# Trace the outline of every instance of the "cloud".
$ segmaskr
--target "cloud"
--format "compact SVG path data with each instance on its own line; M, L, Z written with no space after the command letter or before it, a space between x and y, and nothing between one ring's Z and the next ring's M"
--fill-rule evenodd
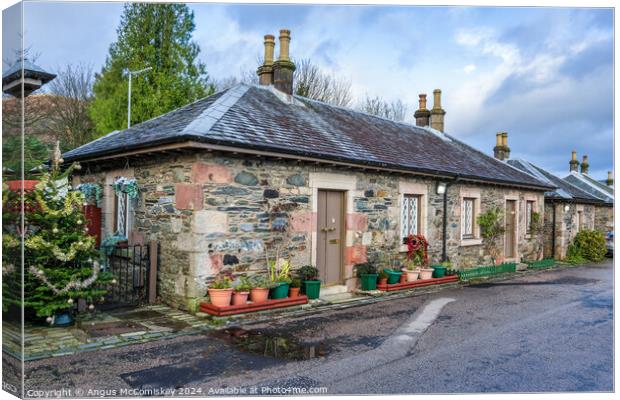
M469 74L475 71L476 69L476 65L472 64L467 64L463 69L463 71L467 74Z

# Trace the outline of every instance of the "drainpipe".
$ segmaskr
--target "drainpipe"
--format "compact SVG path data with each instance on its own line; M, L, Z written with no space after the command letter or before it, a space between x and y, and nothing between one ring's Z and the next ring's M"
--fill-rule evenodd
M557 203L553 203L552 225L552 259L555 259L556 245L556 215Z
M454 180L445 184L445 189L443 195L443 220L442 243L442 262L448 261L447 252L447 225L448 219L447 214L448 192L449 187L456 183L459 179L458 175Z

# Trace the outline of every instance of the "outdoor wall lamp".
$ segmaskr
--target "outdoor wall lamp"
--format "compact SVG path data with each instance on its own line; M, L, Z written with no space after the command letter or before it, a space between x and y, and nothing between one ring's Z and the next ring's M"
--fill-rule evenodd
M564 207L564 211L567 212L569 212L570 208L570 205L566 204Z
M446 192L447 184L444 182L438 182L437 184L436 193L439 194L443 194Z

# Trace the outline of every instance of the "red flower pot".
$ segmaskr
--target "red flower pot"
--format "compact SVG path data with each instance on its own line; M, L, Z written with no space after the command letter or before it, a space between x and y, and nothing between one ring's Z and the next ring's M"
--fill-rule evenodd
M379 278L378 281L378 285L387 285L387 280L389 279L385 278Z
M289 289L289 297L294 298L292 297L297 297L299 296L300 288L298 287L295 288L291 287Z
M210 302L215 306L222 307L231 305L231 299L233 290L232 288L222 289L213 289L209 288L208 291Z
M249 293L250 292L237 292L235 291L232 296L232 305L239 305L246 304L248 299Z
M267 288L252 288L250 292L250 300L255 303L259 303L266 302L268 298L269 293L269 289Z

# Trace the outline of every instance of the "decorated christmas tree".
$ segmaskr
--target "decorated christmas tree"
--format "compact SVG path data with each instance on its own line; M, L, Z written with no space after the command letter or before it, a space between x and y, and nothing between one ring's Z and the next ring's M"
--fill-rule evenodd
M78 299L84 299L92 310L97 302L101 302L105 293L103 285L110 282L114 283L113 278L109 273L101 272L99 264L99 253L95 248L95 238L86 234L86 221L83 212L84 196L79 190L72 190L68 179L74 169L80 169L79 164L74 164L63 171L61 167L63 161L57 144L50 171L42 175L34 190L25 194L24 201L25 207L23 232L20 223L12 224L6 222L13 221L18 222L20 218L8 214L3 225L3 263L10 267L2 270L6 282L9 277L9 284L20 285L15 279L20 278L21 266L14 261L20 260L21 238L23 234L24 256L24 298L23 307L41 317L47 317L50 323L54 314L73 310ZM6 212L15 213L15 194L5 194L3 198ZM21 299L9 295L8 304L3 304L5 309L9 303L21 302Z

